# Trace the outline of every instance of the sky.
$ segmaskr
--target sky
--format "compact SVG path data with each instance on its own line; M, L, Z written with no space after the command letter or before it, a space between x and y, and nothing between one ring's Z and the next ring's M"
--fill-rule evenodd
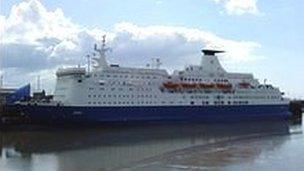
M36 88L36 79L40 75L42 87L50 93L54 90L55 82L55 72L60 67L82 65L86 63L85 55L91 51L94 43L101 41L102 35L107 35L107 42L112 51L108 53L107 60L111 63L118 63L123 66L136 67L144 67L152 58L159 57L162 61L162 67L170 72L176 69L183 69L185 65L199 64L201 57L200 49L205 48L214 48L225 50L225 54L219 57L226 70L230 72L236 72L253 73L262 83L265 78L270 83L282 90L290 98L304 98L304 61L303 57L304 33L304 3L300 0L200 0L77 0L23 0L0 0L0 75L3 75L5 86L18 87L28 83L32 83L32 89Z

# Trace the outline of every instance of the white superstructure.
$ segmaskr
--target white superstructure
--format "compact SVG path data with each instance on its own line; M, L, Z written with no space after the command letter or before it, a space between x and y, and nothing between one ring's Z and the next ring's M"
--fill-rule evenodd
M184 70L179 71L175 71L170 75L166 70L155 67L154 69L121 67L118 65L108 65L106 59L106 55L105 38L103 42L101 49L98 49L96 44L94 49L97 53L93 58L92 71L89 71L84 68L79 67L73 68L59 69L56 74L57 76L57 82L53 100L65 106L187 106L191 105L195 106L226 105L253 105L286 104L290 102L283 98L279 89L270 85L262 84L250 74L236 73L229 73L223 68L215 54L222 51L207 50L203 50L204 54L200 65L194 65L186 66Z

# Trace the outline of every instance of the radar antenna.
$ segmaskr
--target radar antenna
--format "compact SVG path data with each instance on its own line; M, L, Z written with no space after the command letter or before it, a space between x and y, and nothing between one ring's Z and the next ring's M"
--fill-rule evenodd
M147 69L148 68L155 69L159 69L162 63L161 62L160 58L151 58L151 62L146 64Z
M156 58L155 61L156 69L159 69L162 63L161 64L160 58Z
M102 45L100 49L98 48L97 44L94 44L94 50L100 53L100 55L105 55L105 52L109 51L111 49L107 48L106 47L106 35L103 35L102 38Z

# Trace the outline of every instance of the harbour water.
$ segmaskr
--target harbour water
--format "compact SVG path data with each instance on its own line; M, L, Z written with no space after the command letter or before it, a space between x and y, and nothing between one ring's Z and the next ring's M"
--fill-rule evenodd
M210 125L196 124L161 124L122 126L103 126L87 128L79 127L60 128L58 127L49 127L21 128L2 131L0 135L1 141L0 147L1 151L0 167L2 171L84 171L91 170L95 171L108 170L162 170L167 171L200 170L271 170L275 171L280 170L304 170L304 139L302 126L292 126L286 123L280 122L258 122L252 123L248 122L239 124L214 124Z

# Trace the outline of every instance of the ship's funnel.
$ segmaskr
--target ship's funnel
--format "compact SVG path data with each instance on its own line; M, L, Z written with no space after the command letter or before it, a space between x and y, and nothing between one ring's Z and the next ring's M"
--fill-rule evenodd
M205 49L201 51L205 54L202 57L201 65L202 69L203 72L208 74L217 75L221 75L225 73L227 73L221 65L216 55L214 54L220 53L224 53L224 51L216 50L209 50Z
M204 54L205 55L215 56L216 53L223 53L226 51L214 50L203 49L202 51Z

